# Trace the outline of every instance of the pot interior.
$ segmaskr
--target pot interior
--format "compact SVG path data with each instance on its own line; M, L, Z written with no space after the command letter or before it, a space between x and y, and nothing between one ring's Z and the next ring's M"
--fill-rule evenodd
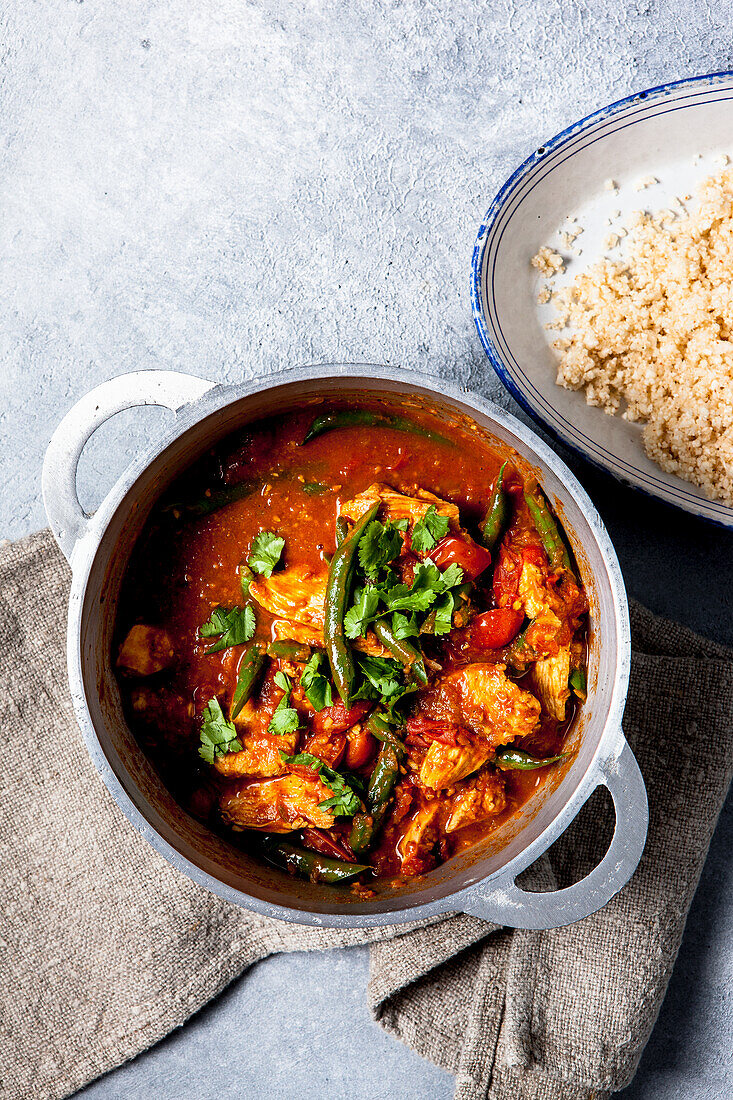
M214 390L195 408L182 432L167 440L125 491L118 485L118 502L107 520L105 505L94 522L105 526L96 550L90 547L85 587L81 565L77 573L80 626L78 653L70 653L73 683L76 659L89 720L84 731L93 758L126 813L149 840L180 869L222 897L272 915L325 924L379 924L398 910L402 920L427 903L436 903L435 912L450 910L449 895L496 874L521 855L565 812L568 802L587 788L595 758L616 739L618 730L606 721L625 688L624 653L619 650L619 626L626 615L618 565L598 519L588 501L578 501L527 441L533 433L494 421L490 409L481 412L459 398L436 394L431 388L397 379L352 376L295 379L244 393L240 390ZM490 442L517 449L519 467L535 472L563 522L579 566L590 603L588 700L571 729L572 760L549 776L538 793L489 837L423 876L394 885L377 881L373 897L361 899L350 891L296 879L261 862L189 815L170 795L126 723L111 659L112 638L122 580L133 548L154 503L174 479L210 447L237 428L262 417L329 400L368 396L403 405L416 402L449 422L471 420Z

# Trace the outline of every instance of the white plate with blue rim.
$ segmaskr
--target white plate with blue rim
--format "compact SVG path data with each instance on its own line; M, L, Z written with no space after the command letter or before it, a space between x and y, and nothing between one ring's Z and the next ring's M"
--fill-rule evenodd
M641 426L587 405L583 394L556 385L558 354L552 345L559 333L545 326L556 318L552 303L540 303L544 281L530 261L546 245L563 256L566 270L553 281L557 290L605 255L620 259L624 251L608 252L608 241L614 226L628 224L636 210L656 211L672 206L679 197L693 196L699 184L733 157L733 71L702 76L637 93L600 110L569 127L533 153L506 182L496 196L480 228L473 253L471 296L474 318L484 349L499 378L524 409L570 448L631 486L719 525L733 528L733 508L705 496L696 486L660 469L644 452ZM583 233L572 239L578 226Z

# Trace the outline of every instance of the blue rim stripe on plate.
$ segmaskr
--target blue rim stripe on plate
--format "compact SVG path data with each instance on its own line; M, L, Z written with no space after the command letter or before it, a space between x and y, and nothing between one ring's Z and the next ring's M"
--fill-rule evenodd
M724 71L670 83L636 93L600 109L568 127L534 152L515 170L496 195L479 230L472 254L471 304L478 335L493 368L502 382L523 408L573 451L621 480L666 503L680 506L704 519L727 527L733 523L733 509L685 490L683 482L678 486L663 482L614 454L570 424L534 386L510 350L497 313L493 293L496 257L504 232L517 208L543 179L581 149L642 120L684 109L695 102L719 102L733 98L732 71ZM527 390L523 390L507 367L507 361L513 365ZM670 103L668 97L685 89L689 91ZM486 237L490 228L495 231L488 250ZM545 171L532 173L540 161Z

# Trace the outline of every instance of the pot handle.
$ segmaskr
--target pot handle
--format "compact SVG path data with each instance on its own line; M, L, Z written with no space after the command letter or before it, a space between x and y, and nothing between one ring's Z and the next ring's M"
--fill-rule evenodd
M95 430L116 414L130 408L146 405L157 405L175 412L198 399L214 386L213 382L180 372L165 370L147 370L125 374L105 381L81 398L66 414L54 432L45 455L42 476L42 490L45 509L53 533L66 559L70 561L75 546L86 530L90 516L82 509L77 492L77 468L82 451Z
M582 880L564 889L547 892L531 892L520 889L514 882L515 873L497 886L495 881L470 888L459 901L461 911L504 926L526 929L543 930L572 924L601 909L630 879L639 862L645 845L648 823L648 804L645 784L636 759L626 740L622 737L621 750L602 766L598 784L606 785L613 799L616 819L614 834L607 852L599 864Z

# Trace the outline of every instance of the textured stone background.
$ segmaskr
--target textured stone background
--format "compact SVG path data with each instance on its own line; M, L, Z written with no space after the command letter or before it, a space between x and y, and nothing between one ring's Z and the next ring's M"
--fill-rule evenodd
M285 364L330 360L380 360L458 379L512 407L488 369L471 322L468 294L470 252L478 223L498 185L528 152L577 117L636 89L702 72L733 67L730 1L493 0L489 3L358 0L292 4L237 0L0 0L0 153L3 185L0 197L0 536L17 537L44 524L38 484L42 456L54 425L71 403L97 382L131 369L169 367L232 381ZM132 1095L180 1100L233 1097L448 1098L453 1081L386 1037L368 1018L364 1005L367 953L359 951L276 959L259 966L195 1021L153 1051L86 1090L89 1100ZM663 1014L628 1098L708 1100L732 1094L733 885L727 863L733 820L730 806L718 829ZM732 643L732 537L645 502L579 463L574 465L610 525L631 592L654 608ZM83 501L92 506L165 415L147 410L121 417L98 432L81 463Z

